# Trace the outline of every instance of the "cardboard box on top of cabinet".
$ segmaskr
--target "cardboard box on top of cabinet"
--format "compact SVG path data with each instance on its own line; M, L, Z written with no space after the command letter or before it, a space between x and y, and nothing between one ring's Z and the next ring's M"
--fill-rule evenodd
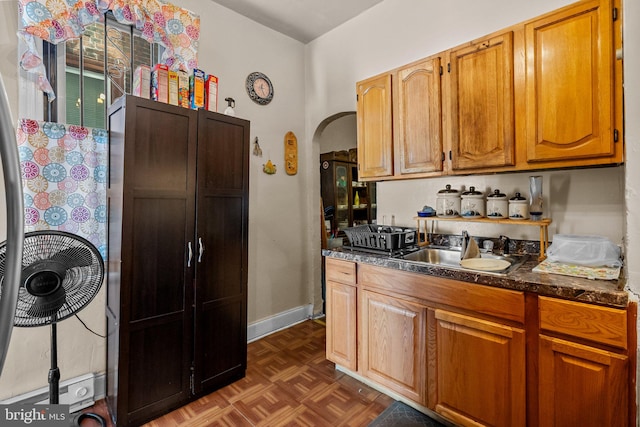
M168 75L168 103L172 105L179 105L179 94L178 79L178 75L176 71L169 70Z
M217 112L218 96L218 79L216 76L209 74L207 77L205 84L205 96L206 110L210 111Z
M147 99L150 99L150 87L151 70L149 66L141 65L136 68L134 72L132 93L133 95Z
M151 96L153 100L161 102L168 103L168 86L169 82L168 71L168 66L163 64L156 64L153 69L151 73Z
M204 108L205 104L205 72L199 69L194 69L189 81L190 103L190 107L194 109Z
M190 99L189 92L190 94L189 85L189 74L185 71L181 70L177 71L178 81L178 105L185 108L190 108Z

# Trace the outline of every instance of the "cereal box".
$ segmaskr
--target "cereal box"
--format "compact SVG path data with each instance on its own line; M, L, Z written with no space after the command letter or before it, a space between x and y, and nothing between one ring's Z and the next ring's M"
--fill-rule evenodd
M178 79L178 105L185 108L190 108L189 91L189 76L187 72L181 70L177 71Z
M190 103L190 107L193 109L197 109L204 108L205 104L205 95L204 91L205 75L204 71L198 69L194 69L189 81Z
M179 94L178 83L178 75L176 71L168 71L168 103L172 105L178 105L179 103L178 98Z
M168 69L167 65L161 64L156 64L153 69L151 73L151 97L153 100L168 103Z

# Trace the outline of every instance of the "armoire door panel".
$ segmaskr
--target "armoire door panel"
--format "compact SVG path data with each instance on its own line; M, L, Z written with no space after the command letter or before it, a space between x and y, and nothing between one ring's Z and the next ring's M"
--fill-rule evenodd
M246 159L246 151L249 147L239 143L245 139L246 128L241 124L224 121L203 111L199 116L198 167L198 193L218 190L233 191L243 191L248 184L248 174L242 173L247 166Z
M166 112L158 109L138 108L136 112L135 146L132 148L134 155L131 160L135 161L136 167L132 169L134 178L130 185L137 189L160 189L164 191L186 191L189 185L190 175L194 175L194 170L186 166L190 163L189 157L195 155L189 151L191 147L183 142L189 133L190 122L192 118L186 109L183 115L177 114L173 110Z
M157 199L137 198L134 202L134 216L139 219L133 229L132 244L134 253L141 255L132 258L131 321L147 318L184 310L184 297L185 281L184 274L187 243L185 233L188 211L185 199Z
M198 315L199 321L196 330L196 377L195 381L197 389L196 393L212 389L230 378L236 377L246 370L246 326L246 308L243 302L244 294L237 297L217 302L203 304Z
M244 278L245 249L243 239L238 237L246 234L245 226L240 219L243 215L244 201L242 197L211 196L200 200L200 211L202 216L206 216L206 220L198 221L198 246L201 238L204 246L202 257L198 257L198 261L196 265L196 278L198 289L197 297L200 301L205 302L237 295L242 293L245 285Z
M129 412L134 412L149 405L169 399L178 401L187 398L190 359L187 354L183 354L184 338L184 323L179 320L169 323L164 322L151 327L144 328L137 330L132 328L129 341L131 354L136 356L129 359L129 379L128 396Z

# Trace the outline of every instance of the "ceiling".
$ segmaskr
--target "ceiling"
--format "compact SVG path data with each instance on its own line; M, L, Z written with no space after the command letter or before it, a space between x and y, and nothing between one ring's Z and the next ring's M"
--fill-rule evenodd
M311 41L365 11L384 0L267 0L211 0L248 18L306 44Z

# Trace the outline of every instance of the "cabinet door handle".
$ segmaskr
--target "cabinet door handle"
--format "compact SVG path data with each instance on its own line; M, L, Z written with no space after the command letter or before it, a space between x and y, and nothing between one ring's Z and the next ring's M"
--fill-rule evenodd
M188 263L187 267L191 267L191 261L193 256L192 245L191 247L191 242L188 242Z
M199 247L199 252L198 263L202 263L201 262L202 255L204 251L204 246L200 237L198 241Z

